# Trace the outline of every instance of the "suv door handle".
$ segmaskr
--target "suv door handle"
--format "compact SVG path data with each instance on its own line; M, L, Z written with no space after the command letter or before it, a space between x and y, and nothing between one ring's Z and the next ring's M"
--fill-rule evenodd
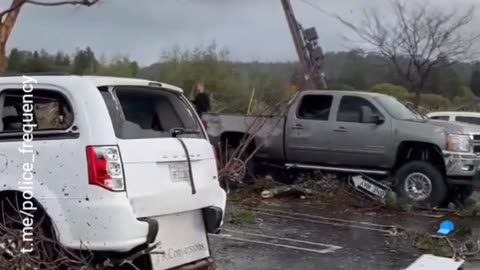
M333 130L336 132L347 132L348 130L344 127L340 127L336 129Z

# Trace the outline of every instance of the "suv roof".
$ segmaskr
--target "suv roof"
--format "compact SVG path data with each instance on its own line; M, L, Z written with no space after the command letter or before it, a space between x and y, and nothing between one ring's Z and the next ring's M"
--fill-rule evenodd
M433 116L465 116L476 117L480 117L480 113L478 112L457 111L456 111L443 111L439 112L435 112L429 113L426 115L430 117Z
M303 92L307 94L319 93L320 92L325 94L340 95L350 94L354 95L373 96L387 96L384 94L374 92L362 91L357 91L337 90L305 90L301 92Z
M97 87L104 86L117 85L130 86L128 85L161 87L162 88L178 92L184 92L181 88L168 84L160 82L143 79L133 78L106 76L84 75L73 75L61 73L26 73L24 74L5 74L0 76L0 83L11 83L12 77L16 80L23 80L24 75L32 77L41 77L42 83L46 83L53 82L60 78L63 80L76 80L80 79L83 80L87 80L94 84ZM5 78L8 78L8 81L5 81Z

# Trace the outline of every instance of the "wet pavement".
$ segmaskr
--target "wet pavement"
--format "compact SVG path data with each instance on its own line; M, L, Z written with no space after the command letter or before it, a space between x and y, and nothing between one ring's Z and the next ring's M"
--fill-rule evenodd
M355 220L350 222L326 218L317 211L304 207L294 205L281 210L268 208L254 209L256 222L252 224L233 225L227 223L224 227L224 231L219 235L210 236L213 254L217 260L217 270L281 270L292 269L297 270L340 269L377 270L404 269L416 260L421 254L406 237L392 236L393 231L390 227L377 226L378 218L370 217L366 213L361 221L352 214L343 215L342 219ZM480 269L480 264L467 264L463 269ZM397 224L389 216L383 218L383 224ZM419 222L428 227L439 220L431 222ZM404 216L403 221L407 220L412 217ZM387 223L390 218L393 223Z

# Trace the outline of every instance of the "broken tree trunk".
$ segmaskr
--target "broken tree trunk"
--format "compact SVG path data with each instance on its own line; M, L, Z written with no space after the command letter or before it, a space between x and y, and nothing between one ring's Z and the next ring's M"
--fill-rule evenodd
M8 39L10 36L12 31L21 9L21 7L25 2L25 0L13 0L11 4L9 9L0 14L0 73L4 73L7 69L8 62L6 52L6 46Z

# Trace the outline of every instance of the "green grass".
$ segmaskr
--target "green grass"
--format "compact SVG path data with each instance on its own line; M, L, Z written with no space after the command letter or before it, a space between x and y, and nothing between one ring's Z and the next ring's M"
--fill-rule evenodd
M256 222L256 216L254 212L248 210L240 209L233 209L229 216L228 222L231 224L236 225L251 224L255 224Z

